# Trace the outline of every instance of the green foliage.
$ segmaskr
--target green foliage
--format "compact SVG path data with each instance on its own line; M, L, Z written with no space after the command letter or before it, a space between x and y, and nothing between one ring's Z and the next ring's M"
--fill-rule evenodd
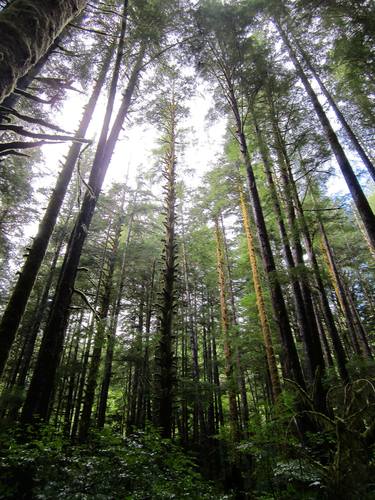
M101 499L125 499L129 500L142 499L215 499L222 498L211 484L204 481L198 472L193 459L168 440L164 440L152 429L132 435L124 439L119 436L108 433L97 434L89 445L81 446L72 446L58 435L52 433L49 427L43 429L39 437L25 444L17 440L15 435L2 437L2 446L0 468L0 499L15 498L62 499L82 499L86 498Z

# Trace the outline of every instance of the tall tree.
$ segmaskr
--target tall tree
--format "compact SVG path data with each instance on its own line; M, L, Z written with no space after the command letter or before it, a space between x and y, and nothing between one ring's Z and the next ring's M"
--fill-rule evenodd
M68 153L66 160L58 177L50 198L44 215L39 225L38 232L29 248L27 256L3 315L0 325L0 341L1 345L0 364L0 374L3 369L10 349L27 304L33 286L43 259L70 181L81 150L81 143L77 142L72 145ZM94 112L98 99L106 78L113 52L112 46L105 57L91 96L87 104L76 133L76 137L84 137L86 133Z
M176 221L176 148L178 132L178 121L180 113L177 91L177 81L171 81L170 95L160 103L158 112L161 126L164 133L162 140L164 153L162 159L163 176L166 180L165 193L165 241L163 253L163 273L160 306L160 320L159 337L155 360L156 369L155 376L155 399L154 404L155 422L161 429L162 436L170 438L172 434L173 420L173 406L175 397L176 381L176 372L174 348L175 333L174 328L174 321L175 297L177 260L175 227Z
M43 419L48 418L48 411L52 394L55 375L59 363L71 298L74 291L74 282L82 250L102 186L115 146L133 97L142 67L145 49L141 48L131 72L128 84L110 132L108 132L113 108L122 57L122 46L120 42L117 52L117 57L112 79L102 130L84 198L68 246L50 314L43 338L36 367L23 410L23 420L28 421L32 420L34 415L38 415Z
M277 28L284 43L287 48L289 55L303 84L306 91L310 98L315 111L323 128L326 138L330 145L342 172L356 207L361 218L372 246L375 247L375 216L355 174L346 154L338 139L336 134L307 76L293 48L286 31L280 20L276 18L276 22Z

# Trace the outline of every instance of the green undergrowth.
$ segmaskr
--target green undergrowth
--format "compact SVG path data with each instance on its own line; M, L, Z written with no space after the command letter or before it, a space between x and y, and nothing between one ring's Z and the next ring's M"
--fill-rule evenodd
M37 438L21 445L14 432L11 436L5 432L1 437L0 466L0 499L7 499L117 499L130 500L143 499L222 499L230 497L223 496L209 483L202 478L193 460L177 446L166 440L161 439L155 431L139 432L125 439L109 433L101 433L94 436L88 445L71 445L60 436L47 429Z

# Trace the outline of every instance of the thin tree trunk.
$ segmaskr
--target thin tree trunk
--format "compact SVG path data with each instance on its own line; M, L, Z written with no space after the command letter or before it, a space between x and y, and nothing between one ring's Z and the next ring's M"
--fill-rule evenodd
M247 178L251 204L259 241L262 259L271 294L271 300L275 322L278 328L283 347L282 360L283 368L286 375L294 380L303 388L305 388L305 384L298 355L290 326L288 315L281 287L276 275L276 268L262 209L256 182L244 133L242 121L237 102L233 89L231 89L231 104L236 122L237 130L237 135L242 159L246 168Z
M78 326L75 331L73 335L72 343L73 349L73 356L69 357L68 361L71 366L69 368L70 372L68 375L68 387L66 400L64 412L64 434L69 438L72 421L72 416L74 409L74 391L77 379L77 363L79 344L81 328L82 328L83 311L80 316L80 320L78 322Z
M200 393L200 373L198 357L198 345L196 331L197 326L192 314L192 301L190 288L186 250L184 227L183 219L182 222L182 254L183 272L185 284L185 289L187 309L187 327L190 341L190 345L192 362L192 379L194 383L194 415L199 417L194 419L195 423L199 418L200 433L197 432L193 433L197 438L198 434L204 436L207 434L206 430L206 426Z
M263 338L271 384L273 400L276 401L281 393L281 388L280 381L273 345L272 336L267 316L261 283L260 275L256 258L254 243L249 217L248 208L246 204L245 198L241 184L239 184L240 205L242 214L243 224L245 232L247 244L248 256L251 268L254 288L256 297L256 301Z
M100 273L101 277L104 273L108 258L108 267L107 274L105 278L104 289L101 300L99 316L96 326L96 332L94 338L94 346L91 358L91 361L88 373L86 390L84 399L79 431L79 440L82 442L86 441L91 423L91 416L100 364L102 350L105 336L106 324L108 314L111 300L111 292L113 275L117 250L118 241L121 229L120 223L116 229L114 242L114 246L109 257L105 258ZM109 224L105 244L104 253L107 254L111 228L111 224Z
M307 277L307 273L303 257L303 250L298 233L297 220L294 206L290 191L292 190L291 181L289 174L291 170L290 163L285 144L283 139L277 122L272 95L268 92L268 100L270 108L270 115L276 146L282 186L284 194L284 198L289 226L292 237L293 253L292 259L288 254L288 247L287 236L283 234L283 241L287 263L293 269L297 265L302 275L297 281L293 281L294 285L293 287L298 321L306 350L310 379L313 383L317 370L323 375L324 369L324 359L317 325L314 311L312 297ZM321 383L317 380L316 395L318 406L321 411L325 408L325 392ZM263 157L269 158L265 150L265 145L263 145Z
M333 285L341 308L343 313L357 354L364 357L371 358L373 357L368 343L366 334L360 321L359 321L355 310L353 310L352 304L345 286L339 273L331 246L330 245L323 225L321 220L319 220L319 226L322 239L322 244Z
M217 266L219 286L220 296L221 326L223 335L225 366L225 371L228 387L229 411L229 418L233 440L237 442L240 438L240 434L238 416L236 397L236 383L234 379L233 361L233 357L230 336L229 314L228 313L227 298L226 283L224 269L224 259L222 247L222 235L220 231L218 220L215 219L216 252L217 256Z
M245 438L247 435L247 431L249 419L249 415L246 386L241 353L238 343L239 337L239 327L237 317L233 285L231 267L229 257L228 246L226 238L224 223L222 214L220 214L221 229L223 242L224 257L228 279L228 290L231 307L231 318L233 325L233 335L235 342L235 360L237 372L238 385L240 390L240 403L243 432Z
M121 304L125 282L126 275L127 253L132 232L132 228L134 217L134 213L132 213L129 222L128 232L122 256L119 285L116 293L117 293L115 305L110 323L107 347L104 363L104 371L98 406L98 411L97 424L98 428L103 428L105 421L105 416L108 398L108 394L112 372L112 366L115 343L116 334L118 322L121 310ZM147 327L149 334L150 325L146 322L146 336L147 334Z
M307 223L305 217L304 212L293 176L292 172L289 168L288 173L290 188L290 194L293 198L295 208L297 213L301 231L303 236L304 243L313 272L316 284L319 294L320 301L327 328L332 341L340 375L342 379L345 383L349 382L349 375L346 367L347 359L335 322L329 303L321 275L318 263Z
M335 114L338 121L345 131L355 150L370 174L375 183L375 167L368 156L345 117L339 108L331 94L322 80L312 62L310 55L306 52L297 38L293 29L291 29L291 23L289 18L288 20L288 29L289 33L292 33L296 46L302 57L302 59L308 69L316 81L318 83L322 93L324 95Z

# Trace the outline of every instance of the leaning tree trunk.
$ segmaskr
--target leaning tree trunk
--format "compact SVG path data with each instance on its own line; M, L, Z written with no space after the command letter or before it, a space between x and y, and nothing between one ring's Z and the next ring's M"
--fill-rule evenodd
M81 143L74 143L70 149L63 167L57 179L55 187L50 198L44 215L39 225L38 231L29 249L28 254L4 313L0 325L0 375L2 372L28 301L45 253L58 216L81 149ZM106 57L91 96L89 100L76 133L76 137L84 137L86 133L107 74L113 51L112 48Z
M334 349L340 376L345 383L349 382L349 375L346 367L347 357L338 331L335 322L330 306L326 291L323 282L308 226L305 217L303 208L291 170L289 170L290 194L293 198L294 203L303 237L304 243L313 272L323 314L328 332L332 340L332 344Z
M297 71L297 73L312 103L324 131L325 136L329 143L339 165L359 214L362 220L372 246L375 248L375 216L364 193L345 153L316 94L313 89L292 47L285 31L278 20L275 20L277 28L283 41L287 48L290 57Z
M309 54L302 46L295 33L295 29L292 26L292 21L288 15L285 8L284 9L288 30L288 32L292 34L294 42L298 50L302 57L302 60L306 67L310 72L318 84L322 93L325 97L330 106L334 112L338 121L347 135L358 155L374 181L375 183L375 167L371 160L362 146L359 141L344 115L338 106L335 100L327 88L314 65Z
M274 107L274 103L270 92L268 92L268 100L270 108L270 116L277 153L281 182L284 195L284 200L291 236L293 252L293 258L286 256L287 263L293 270L297 265L302 275L294 282L293 289L294 293L298 319L306 351L310 382L314 383L315 391L314 395L316 406L320 411L324 412L326 407L326 393L321 382L320 376L316 378L317 369L321 376L324 371L325 366L318 328L313 307L312 297L308 276L303 257L303 251L298 230L296 214L293 199L290 195L293 188L289 174L291 172L290 163L284 139L281 134ZM264 144L264 149L263 156L267 156ZM283 241L285 250L286 244L286 237Z
M324 253L334 289L345 319L356 353L360 356L371 358L373 357L371 351L367 338L367 336L354 305L341 277L337 266L335 257L327 236L325 229L321 220L319 220L319 227L321 235L321 240Z
M53 43L48 50L44 55L31 69L28 73L18 80L17 85L17 89L24 91L28 88L34 79L41 71L53 52L54 52L59 42L59 37ZM4 123L7 116L17 103L20 98L21 98L21 94L16 92L16 88L15 91L6 97L3 101L0 108L0 124Z
M55 294L49 319L45 330L37 363L23 409L22 418L23 422L31 422L36 414L43 420L47 419L48 409L52 396L56 373L60 360L71 300L74 289L74 283L84 242L86 238L109 164L119 135L129 108L142 66L144 51L141 49L131 75L118 112L107 140L99 144L94 160L88 183L89 188L86 193L70 239ZM115 91L111 85L111 93L108 104L108 109L112 110ZM104 128L109 121L108 115L104 121Z
M2 56L0 60L0 103L13 91L18 79L27 73L45 54L55 39L59 35L69 22L79 15L86 5L87 0L33 0L16 0L0 13L0 52Z
M308 363L308 372L310 380L313 378L315 371L311 358L311 352L309 340L312 336L311 327L311 320L308 318L301 287L296 275L296 262L293 256L286 227L285 225L279 198L273 177L272 169L269 156L262 132L258 124L254 110L252 115L258 143L266 175L268 187L269 187L273 207L279 229L285 260L291 275L293 298L299 331L303 341ZM294 210L289 200L287 200L288 204L288 208L289 222L295 222ZM283 158L278 144L277 151L279 164L282 168L283 162ZM287 183L284 171L284 189ZM273 129L276 137L274 120L272 120Z

